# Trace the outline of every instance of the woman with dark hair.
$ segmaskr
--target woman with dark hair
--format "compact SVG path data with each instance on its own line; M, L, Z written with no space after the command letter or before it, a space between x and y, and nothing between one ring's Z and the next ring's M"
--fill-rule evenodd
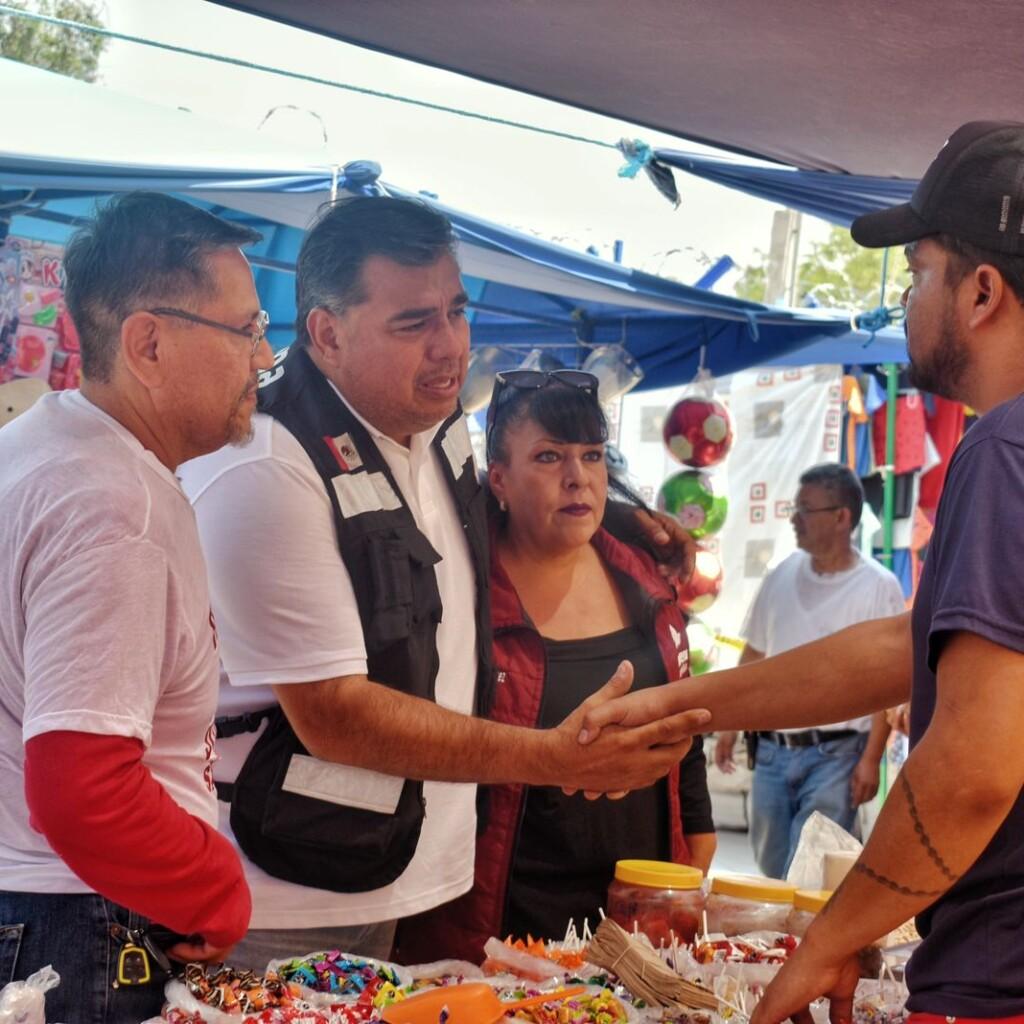
M491 499L491 600L497 680L493 719L547 729L556 726L583 700L596 691L624 659L635 667L634 689L664 684L688 674L685 624L671 590L648 555L611 537L601 526L609 485L604 453L608 427L597 399L597 380L590 374L565 369L548 373L527 370L499 373L488 416L487 445ZM702 742L699 736L682 764L657 785L610 800L589 800L554 789L509 784L486 789L477 848L475 886L469 894L421 918L422 932L447 953L478 962L488 936L561 937L570 919L595 925L619 858L671 860L707 869L716 847Z

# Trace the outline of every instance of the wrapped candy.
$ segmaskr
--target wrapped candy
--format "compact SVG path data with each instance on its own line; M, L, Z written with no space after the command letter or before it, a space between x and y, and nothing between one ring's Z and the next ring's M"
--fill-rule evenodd
M191 963L185 966L183 981L188 993L198 1002L213 1009L227 1013L252 1014L271 1008L291 1005L298 994L298 989L288 984L279 976L273 973L262 975L250 970L237 970L225 965L209 967L199 963Z
M658 507L676 517L684 528L688 530L694 538L699 539L717 532L725 522L728 506L727 498L715 495L712 480L708 474L693 470L685 470L672 475L662 485L658 494Z
M344 997L366 993L372 998L384 985L399 986L405 982L394 969L386 964L350 956L337 950L312 953L306 957L283 961L275 961L272 965L284 980L317 992L328 993Z

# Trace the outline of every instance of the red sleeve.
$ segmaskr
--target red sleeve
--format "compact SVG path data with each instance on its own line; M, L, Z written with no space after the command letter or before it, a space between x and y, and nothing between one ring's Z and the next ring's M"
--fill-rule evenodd
M238 856L226 838L177 804L143 764L144 745L134 738L56 730L30 738L25 747L25 793L32 825L79 878L101 895L183 935L199 934L214 947L225 948L237 942L247 931L252 902Z

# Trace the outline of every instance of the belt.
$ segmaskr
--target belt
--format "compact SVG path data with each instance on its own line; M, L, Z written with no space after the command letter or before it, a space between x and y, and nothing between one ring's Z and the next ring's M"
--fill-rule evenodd
M860 731L852 729L829 730L811 729L798 732L759 732L757 737L770 741L787 748L800 748L814 746L830 741L850 738L862 735Z
M222 717L215 719L215 724L218 738L227 739L241 734L257 732L265 721L275 709L274 706L232 717ZM218 800L228 803L232 802L235 784L216 780L215 784Z
M268 718L276 708L273 706L232 717L219 717L215 719L216 733L218 738L225 739L246 733L252 733L258 731L264 720Z

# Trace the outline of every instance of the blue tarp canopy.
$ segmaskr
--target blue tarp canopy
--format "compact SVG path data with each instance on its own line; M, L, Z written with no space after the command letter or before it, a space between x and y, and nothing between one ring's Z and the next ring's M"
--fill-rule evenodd
M0 146L0 206L13 234L62 243L100 197L142 187L173 193L261 231L265 239L251 250L260 295L274 322L272 339L278 346L290 341L294 316L294 264L303 232L334 188L410 195L399 188L372 182L350 163L348 173L299 159L283 162L277 147L184 112L151 105L90 85L7 61L0 61L0 86L10 95L33 95L33 104L9 104ZM646 372L642 387L669 386L691 380L701 362L715 374L784 361L870 363L905 358L901 333L881 331L867 348L868 334L851 330L846 317L819 310L780 310L716 294L586 256L426 199L451 217L459 243L459 256L472 302L474 345L493 344L517 350L545 347L568 365L579 365L595 343L622 342ZM813 359L795 355L813 345Z
M916 180L838 173L712 158L675 150L659 149L654 154L656 160L668 166L769 201L777 203L846 227L859 215L908 201L917 184Z

